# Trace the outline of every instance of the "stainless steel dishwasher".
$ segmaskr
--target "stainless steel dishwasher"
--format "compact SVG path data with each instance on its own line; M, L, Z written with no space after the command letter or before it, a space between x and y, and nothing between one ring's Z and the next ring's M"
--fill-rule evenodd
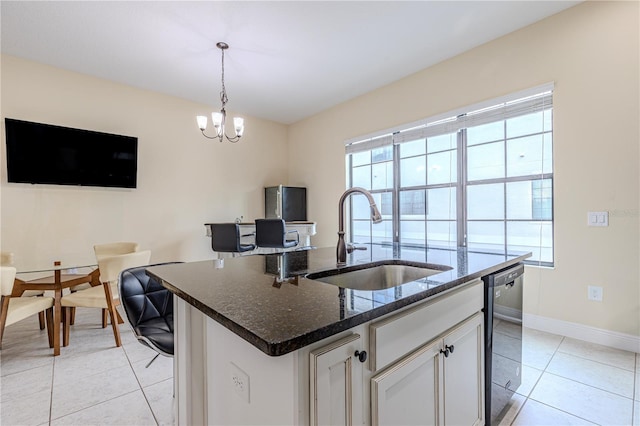
M524 264L519 264L483 277L485 288L485 302L484 306L485 322L485 416L487 426L498 425L512 406L512 396L517 390L521 383L522 367L522 317Z

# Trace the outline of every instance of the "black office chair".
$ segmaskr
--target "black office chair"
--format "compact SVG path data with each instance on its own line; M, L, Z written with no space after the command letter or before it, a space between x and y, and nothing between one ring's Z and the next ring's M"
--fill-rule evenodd
M243 244L240 240L241 237L238 224L234 223L216 223L211 225L211 238L212 250L216 252L244 252L254 250L257 246L254 244ZM254 235L252 234L248 234L246 235L242 235L242 237Z
M258 247L273 248L289 248L297 246L299 243L299 235L296 230L286 231L285 222L283 219L255 219L256 229L256 244ZM295 233L296 240L287 240L287 234Z
M174 353L173 316L173 294L158 281L148 276L145 271L147 267L157 265L148 265L124 270L120 274L118 282L118 289L120 297L120 302L124 309L128 321L136 337L140 343L152 349L158 353L146 366L147 368L161 354L168 357L173 357Z

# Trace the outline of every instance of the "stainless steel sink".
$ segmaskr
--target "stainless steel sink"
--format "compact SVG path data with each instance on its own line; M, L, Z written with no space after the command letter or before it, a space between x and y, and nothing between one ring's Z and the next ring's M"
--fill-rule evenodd
M443 265L429 264L423 264L414 262L392 261L388 261L354 266L308 274L307 279L315 280L345 288L357 290L379 290L391 288L414 281L452 269L451 267Z

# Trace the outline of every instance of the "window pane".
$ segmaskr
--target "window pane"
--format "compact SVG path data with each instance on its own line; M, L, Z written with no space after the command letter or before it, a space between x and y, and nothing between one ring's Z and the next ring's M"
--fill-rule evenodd
M426 156L419 156L400 160L400 183L402 187L407 187L425 185L426 183Z
M426 153L426 143L425 139L421 139L415 141L403 143L399 145L400 147L400 157L402 158L424 154Z
M362 196L352 195L350 199L352 207L352 218L358 220L370 220L371 215L369 203L366 197Z
M507 183L507 219L513 219L546 220L552 220L552 179L545 179L539 180Z
M427 217L432 220L435 219L443 219L456 220L456 190L455 186L450 188L442 188L428 189L427 192L428 196L427 213Z
M468 181L497 178L501 178L505 176L504 152L504 141L492 143L477 146L469 147L467 151L468 171Z
M373 197L383 218L391 220L393 215L392 194L391 192L384 192L382 193L376 193L372 194ZM366 197L361 195L360 197L368 204ZM370 219L370 213L369 216Z
M372 171L372 185L371 189L385 189L393 187L393 162L385 162L371 165Z
M457 178L457 162L456 154L457 150L447 151L439 153L427 155L427 183L430 185L456 182Z
M497 121L499 122L489 123L484 125L467 128L467 144L472 145L504 139L504 121Z
M371 152L372 163L392 160L393 156L393 146L389 145L380 148L374 149Z
M393 225L391 220L384 220L383 222L376 224L372 224L372 236L371 243L393 243Z
M504 234L504 222L473 221L469 221L468 226L467 244L469 249L481 249L504 250L505 235Z
M365 152L361 152L352 154L352 158L353 166L357 166L361 165L368 164L371 162L371 151L367 151Z
M457 133L452 133L433 137L429 137L427 140L427 153L431 153L453 149L457 148Z
M418 244L425 245L425 221L408 221L400 220L400 242L403 244Z
M539 180L531 181L532 202L532 218L535 220L552 220L553 216L552 179Z
M531 181L525 181L523 182L511 182L506 184L507 198L507 219L532 219L532 192Z
M504 219L504 184L500 183L498 184L476 185L471 185L467 187L467 193L468 201L467 205L468 209L467 215L469 220L486 219Z
M457 246L457 230L455 221L427 221L427 244L430 246L451 248Z
M507 134L507 138L510 138L548 131L552 130L551 123L551 112L547 110L544 114L543 111L513 118L506 120Z
M507 177L520 176L525 176L544 173L550 173L552 170L552 138L550 134L538 135L510 140L507 143Z
M353 167L352 178L352 186L357 187L361 187L367 189L371 189L371 168L370 164L365 166Z
M370 242L371 238L371 222L367 221L353 220L352 225L353 227L351 231L353 236L351 240L353 242L358 242L363 243Z
M553 262L552 230L552 226L551 222L545 222L534 221L530 222L507 222L508 241L507 248L510 251L532 252L534 255L526 260L532 261Z
M402 191L399 193L400 199L400 219L403 220L409 219L414 220L419 219L426 220L426 197L425 190L417 190L413 191Z

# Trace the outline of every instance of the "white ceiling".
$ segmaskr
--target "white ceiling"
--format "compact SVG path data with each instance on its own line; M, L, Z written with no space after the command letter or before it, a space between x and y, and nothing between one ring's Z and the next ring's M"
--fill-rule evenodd
M211 105L211 110L219 109L221 54L214 44L223 40L231 46L225 53L225 81L229 99L228 110L289 124L406 76L575 5L578 1L306 1L221 2L217 1L144 1L132 2L90 1L4 1L0 3L2 53L9 54L66 69Z

